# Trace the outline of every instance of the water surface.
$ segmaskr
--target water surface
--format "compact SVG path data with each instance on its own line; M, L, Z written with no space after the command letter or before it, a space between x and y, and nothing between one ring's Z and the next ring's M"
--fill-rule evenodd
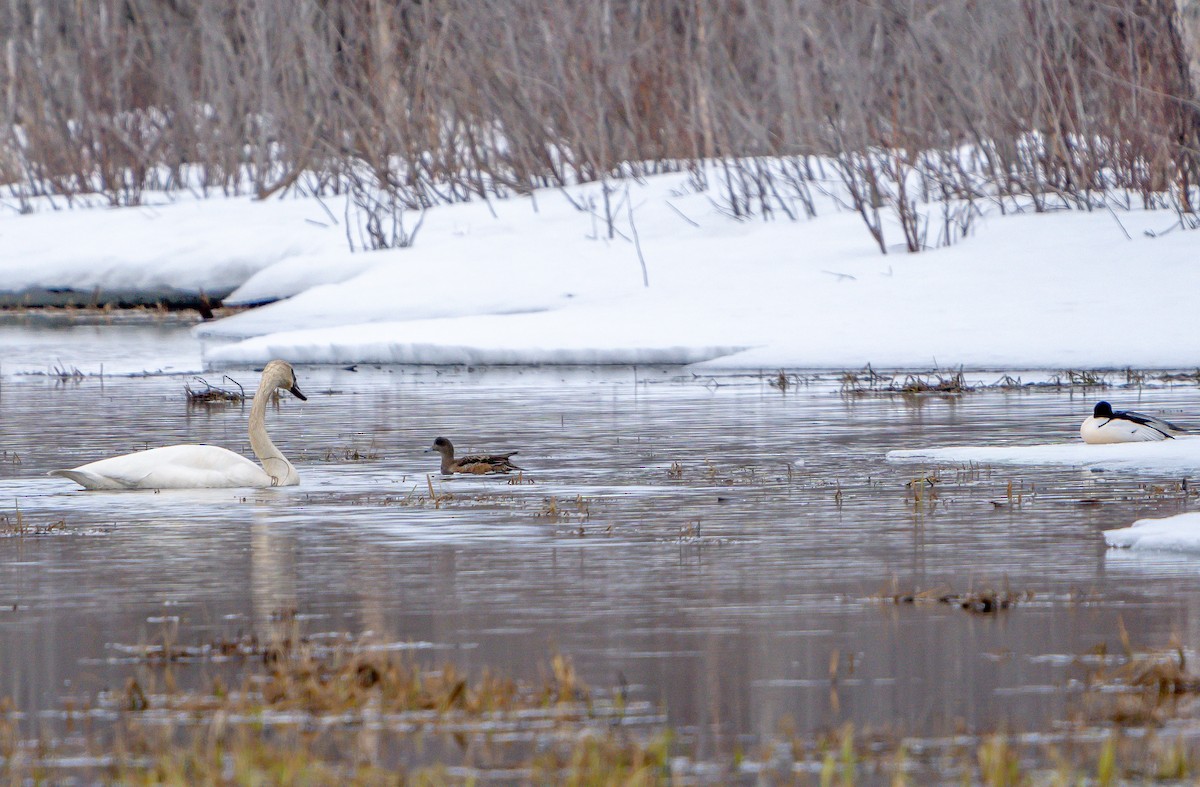
M1196 498L1174 490L1181 479L1040 468L939 467L885 462L889 449L966 443L1011 444L1074 440L1095 392L985 392L955 398L845 397L831 378L781 393L758 375L707 378L672 370L449 370L300 368L307 403L286 396L267 415L272 436L299 469L303 485L289 489L87 493L45 471L141 448L178 442L210 442L248 453L246 407L189 407L180 377L86 379L65 384L49 377L5 376L0 399L0 514L56 533L0 538L0 690L33 715L123 681L128 669L115 645L153 641L168 626L185 642L253 630L294 609L309 631L362 631L429 650L428 657L535 678L553 653L570 654L587 683L663 703L671 723L694 736L702 755L771 736L785 717L812 733L845 723L933 736L960 729L1046 730L1072 710L1073 657L1102 645L1117 651L1121 622L1135 643L1164 646L1172 635L1196 648L1200 557L1140 555L1105 550L1101 530L1188 509ZM524 484L488 477L442 479L427 448L438 434L452 438L461 450L518 450ZM881 597L900 591L980 589L991 586L1034 594L1015 609L979 616L945 604L897 605ZM1107 391L1126 408L1194 410L1195 388ZM229 374L250 385L258 375L242 368Z

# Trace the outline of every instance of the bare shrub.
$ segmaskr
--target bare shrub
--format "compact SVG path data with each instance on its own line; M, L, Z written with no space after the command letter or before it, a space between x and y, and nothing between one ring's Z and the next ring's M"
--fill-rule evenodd
M401 191L388 178L387 173L365 172L361 169L352 169L347 174L345 229L350 251L412 247L424 219L424 208L420 209L416 221L410 224L406 219L409 207L401 196Z
M1177 211L1181 226L1195 226L1200 192L1200 110L1195 89L1196 0L998 0L986 3L945 3L934 0L708 0L545 2L538 0L100 0L15 0L0 7L0 175L17 210L84 203L137 204L149 189L271 196L296 188L329 196L355 186L343 175L365 163L375 182L358 208L379 219L362 226L367 245L397 241L384 216L434 205L531 193L533 189L683 170L730 216L797 219L815 215L817 185L846 200L884 251L884 226L895 220L910 252L955 241L985 204L1005 210L1108 209L1133 204ZM814 161L829 164L815 178Z

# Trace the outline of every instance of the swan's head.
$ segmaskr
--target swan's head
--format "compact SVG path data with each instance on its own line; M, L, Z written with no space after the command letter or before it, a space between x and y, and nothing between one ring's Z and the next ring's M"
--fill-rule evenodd
M1114 412L1110 404L1104 400L1095 405L1093 417L1098 418L1113 418Z
M437 437L429 451L435 451L445 456L453 456L454 449L450 440L444 437Z
M273 360L264 367L263 374L263 379L272 381L275 387L285 389L302 401L306 401L307 397L299 389L293 367L284 360Z

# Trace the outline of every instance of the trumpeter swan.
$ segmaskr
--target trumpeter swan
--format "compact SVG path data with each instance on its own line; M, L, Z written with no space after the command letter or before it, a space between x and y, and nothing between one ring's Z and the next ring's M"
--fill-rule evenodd
M293 368L285 361L273 360L264 367L260 384L254 397L249 420L249 438L251 446L262 467L239 454L221 447L201 444L172 445L104 459L71 469L52 470L49 474L70 478L89 490L162 489L289 486L299 484L299 477L294 467L272 442L265 428L266 403L275 389L285 389L301 400L307 400L297 385Z

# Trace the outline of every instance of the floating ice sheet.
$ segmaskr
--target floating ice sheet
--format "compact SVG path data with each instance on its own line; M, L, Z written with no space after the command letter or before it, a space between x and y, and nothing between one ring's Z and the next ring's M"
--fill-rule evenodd
M947 464L975 464L1078 467L1099 470L1118 470L1181 474L1200 473L1200 437L1192 436L1157 442L1093 445L1077 440L1070 442L1017 446L954 446L934 448L894 450L887 453L887 460L895 462L933 462Z
M1104 531L1105 541L1109 546L1137 550L1171 551L1180 552L1200 552L1200 512L1190 512L1160 519L1149 519L1137 520L1129 527Z

